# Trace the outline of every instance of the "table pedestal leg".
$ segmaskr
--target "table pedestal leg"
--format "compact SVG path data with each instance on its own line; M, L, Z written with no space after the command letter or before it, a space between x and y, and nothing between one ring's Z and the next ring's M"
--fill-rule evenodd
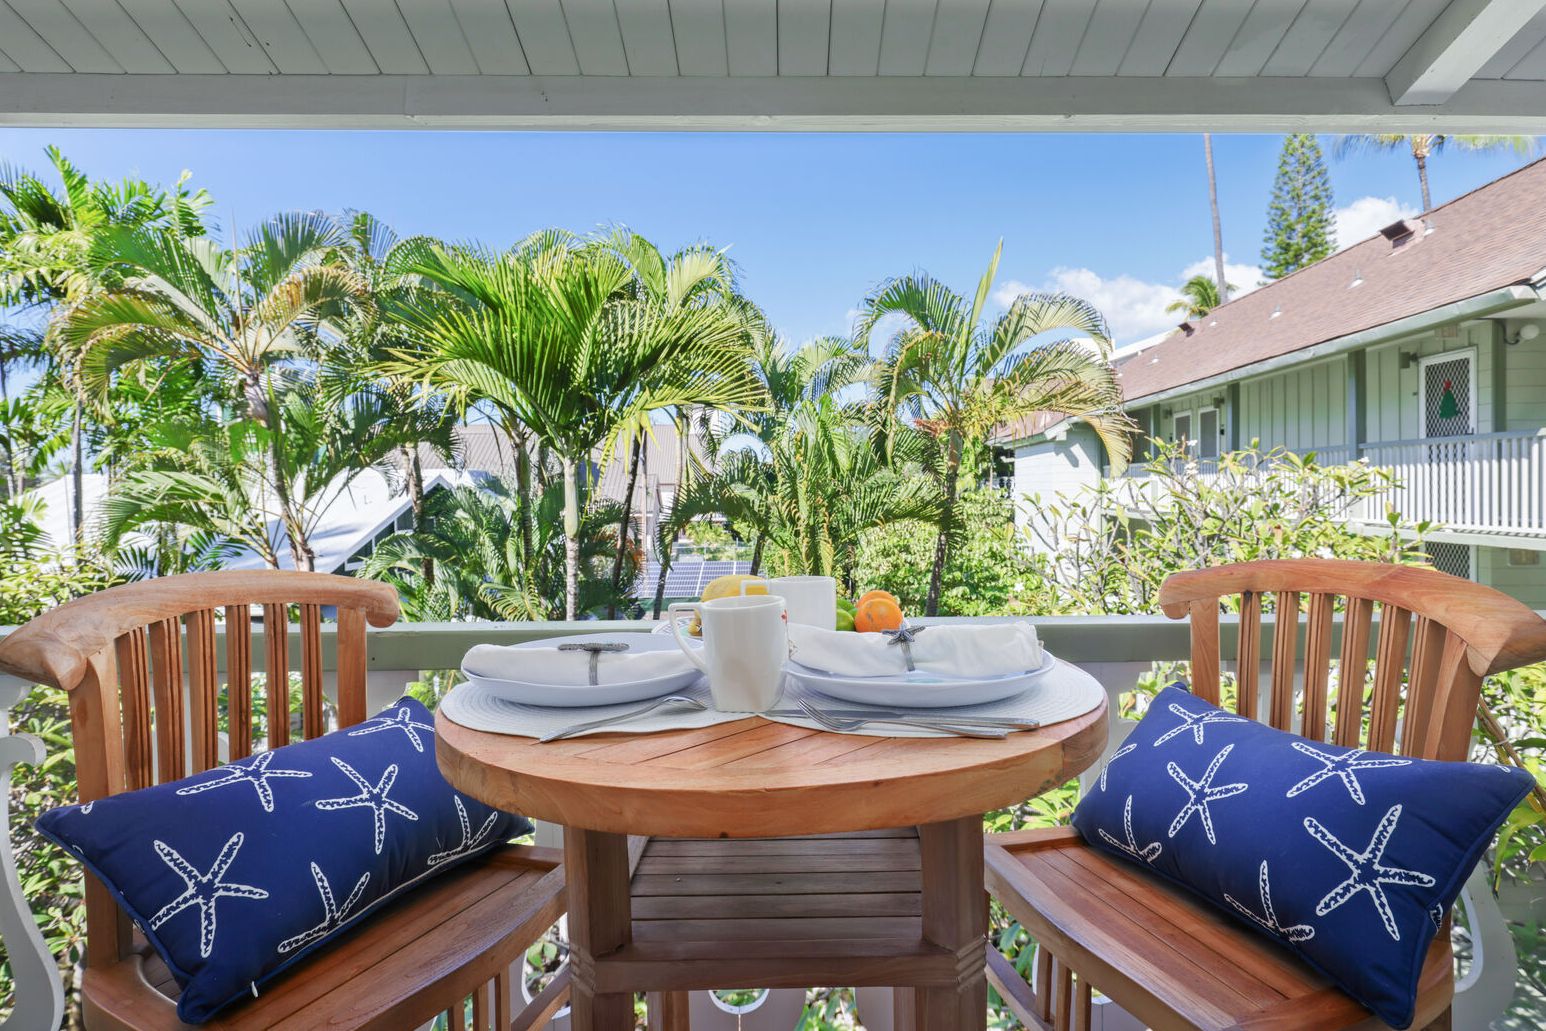
M598 994L595 990L595 960L618 950L631 941L630 872L627 836L566 827L564 831L564 862L567 885L572 979L571 1024L573 1031L631 1031L634 1025L633 1000L631 993Z
M980 815L919 826L922 882L922 926L924 939L956 954L956 979L953 987L920 989L916 996L915 1026L920 1031L978 1031L985 1026L987 999L985 952L987 925L984 878L983 819Z

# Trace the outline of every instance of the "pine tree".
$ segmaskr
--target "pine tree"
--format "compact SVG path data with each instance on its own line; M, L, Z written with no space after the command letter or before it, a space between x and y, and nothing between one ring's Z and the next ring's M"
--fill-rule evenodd
M1331 255L1335 246L1332 218L1333 198L1329 176L1317 138L1312 134L1294 134L1285 137L1270 202L1262 257L1265 276L1277 279Z

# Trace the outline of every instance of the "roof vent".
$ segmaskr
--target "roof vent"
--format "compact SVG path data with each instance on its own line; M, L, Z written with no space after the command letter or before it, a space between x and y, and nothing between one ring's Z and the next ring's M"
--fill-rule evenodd
M1354 277L1349 285L1349 289L1363 285L1364 280L1361 274L1361 270L1355 268L1354 273Z
M1178 328L1187 336L1191 336L1195 331L1196 327L1191 321L1183 321Z
M1269 316L1269 319L1273 319L1277 318L1282 314L1281 305L1277 305Z
M1422 223L1414 220L1403 219L1386 226L1380 230L1380 234L1390 242L1393 247L1398 247L1408 242L1417 230L1422 227Z

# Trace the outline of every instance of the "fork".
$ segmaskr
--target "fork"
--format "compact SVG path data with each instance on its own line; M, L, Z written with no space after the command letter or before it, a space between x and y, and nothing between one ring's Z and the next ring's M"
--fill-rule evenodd
M930 729L958 736L997 740L1007 737L1008 731L1000 728L974 727L952 724L947 720L870 718L854 719L835 717L811 705L803 698L797 701L800 707L811 719L827 729L838 732L852 731L871 724L899 726L917 729Z
M705 703L696 699L680 695L667 695L646 706L628 712L599 719L570 725L538 738L539 744L558 740L591 730L635 719L664 708L683 708L689 711L702 711L708 707Z

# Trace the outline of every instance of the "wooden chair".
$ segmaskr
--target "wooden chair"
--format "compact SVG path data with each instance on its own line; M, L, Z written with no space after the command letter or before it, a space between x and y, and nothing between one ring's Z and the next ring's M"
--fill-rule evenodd
M1321 741L1342 745L1443 760L1466 760L1483 676L1546 659L1546 623L1522 604L1487 587L1428 569L1334 560L1281 560L1255 562L1180 573L1165 580L1158 601L1170 618L1191 617L1191 691L1216 705L1220 699L1220 600L1240 594L1237 713ZM989 949L989 979L1029 1027L1089 1028L1093 986L1153 1028L1332 1029L1385 1025L1287 951L1139 868L1087 846L1071 827L990 835L986 852L988 889L1040 944L1032 987L996 951ZM1431 948L1422 973L1414 1027L1447 1028L1453 991L1453 963L1446 925ZM1358 688L1327 697L1333 650L1333 610L1338 597L1346 601L1339 662ZM1259 689L1262 598L1272 596L1276 610L1267 698ZM1374 606L1379 606L1372 691L1365 689ZM1305 674L1297 686L1295 672L1301 640ZM1307 612L1302 638L1297 615Z
M253 607L261 605L267 714L257 736L276 748L291 739L289 607L299 612L299 670L303 687L299 724L304 738L325 734L322 610L336 610L337 723L344 727L366 719L367 625L391 625L399 614L395 592L383 584L324 574L270 571L191 574L118 587L67 603L40 616L0 643L0 670L68 691L81 801L88 801L207 770L220 763L220 681L227 680L228 759L250 756L255 738L251 687ZM431 881L270 983L259 997L227 1009L204 1028L413 1028L447 1012L451 1029L463 1029L465 1000L472 996L474 1028L490 1031L541 1025L567 997L567 970L524 1009L518 983L525 952L564 911L565 897L559 850L511 845ZM183 1028L175 1014L177 984L100 882L87 875L87 965L81 985L86 1023L91 1028ZM218 614L222 609L227 676L217 674Z

